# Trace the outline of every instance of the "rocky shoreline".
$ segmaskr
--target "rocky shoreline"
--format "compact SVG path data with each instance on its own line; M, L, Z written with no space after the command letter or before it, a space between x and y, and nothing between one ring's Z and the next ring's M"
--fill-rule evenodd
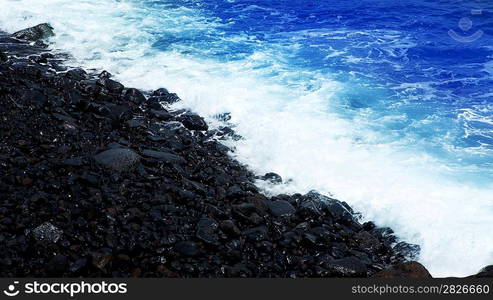
M171 109L169 105L181 99L165 89L147 92L127 87L111 79L110 73L91 74L79 68L66 68L63 58L50 53L41 40L54 33L49 25L45 24L12 35L0 34L0 277L216 277L431 277L425 268L411 260L419 255L419 247L398 241L390 228L380 228L369 222L361 224L351 208L346 203L315 193L266 197L253 184L259 178L275 184L283 181L281 177L272 173L259 177L231 158L227 147L220 143L221 138L235 138L235 132L227 126L210 130L203 118L189 111ZM217 116L227 121L228 115ZM487 268L482 273L491 275Z

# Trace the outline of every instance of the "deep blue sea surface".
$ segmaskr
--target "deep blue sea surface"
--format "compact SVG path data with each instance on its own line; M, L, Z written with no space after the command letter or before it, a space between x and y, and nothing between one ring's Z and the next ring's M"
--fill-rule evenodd
M239 0L235 1L149 1L148 5L157 9L182 6L202 10L205 15L224 25L221 30L207 31L197 30L182 34L152 32L159 38L153 46L164 51L172 49L220 61L244 60L257 52L265 52L278 56L265 64L280 63L273 77L287 69L297 75L283 79L286 86L317 90L322 82L313 79L311 72L350 85L351 89L338 96L335 103L330 103L343 118L350 118L364 114L373 129L383 133L386 139L410 139L418 149L442 159L452 167L471 169L471 175L463 180L491 180L493 173L493 4L487 1L416 1L368 0L358 1ZM466 39L480 30L483 34L472 42ZM240 41L229 38L247 34L247 39ZM448 34L453 29L457 36Z
M51 47L72 53L74 59L72 63L110 71L126 84L148 89L164 86L178 93L184 99L178 106L192 109L207 117L213 126L225 125L214 119L216 114L228 112L232 117L230 124L245 140L227 143L235 149L234 156L257 172L276 171L291 183L278 187L260 185L267 193L305 191L316 189L347 201L367 218L392 227L403 239L420 244L422 249L421 261L436 275L462 275L474 273L479 267L493 263L493 139L493 1L417 0L363 0L359 1L325 0L142 0L55 0L51 1L19 0L0 0L3 11L0 17L0 28L13 31L40 22L50 21L58 32Z

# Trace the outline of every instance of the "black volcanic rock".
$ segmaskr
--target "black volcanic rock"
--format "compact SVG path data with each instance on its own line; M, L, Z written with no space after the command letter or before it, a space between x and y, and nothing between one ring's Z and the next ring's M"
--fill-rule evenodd
M202 117L185 110L173 110L171 104L179 100L178 96L165 89L160 89L149 94L123 85L111 79L111 74L103 72L99 75L63 65L63 58L52 54L37 46L0 34L0 52L10 55L0 66L0 276L7 277L165 277L366 277L400 264L419 252L418 247L398 241L389 228L380 228L371 223L360 224L358 218L346 203L315 193L271 196L262 195L254 184L259 177L228 155L230 150L218 141L237 136L229 126L211 131ZM281 184L282 179L272 173L264 175L264 180Z
M103 70L98 76L98 78L103 79L108 79L112 77L112 74L105 70Z
M8 56L4 53L1 51L0 52L0 63L5 62L8 60Z
M123 148L118 148L116 149L111 149L100 153L94 157L95 161L107 168L112 169L118 171L127 171L131 169L139 161L140 157L133 151L129 149Z
M275 173L269 172L271 173L266 173L265 175L260 178L263 180L271 182L269 183L277 184L281 184L283 181L281 176Z
M284 200L280 200L276 201L273 201L268 204L271 214L277 217L285 216L289 216L295 213L297 211L296 210L288 201Z
M403 242L398 242L392 249L394 254L392 258L394 261L411 260L416 260L419 256L420 251L420 247L418 245L414 245Z
M176 119L184 125L187 129L192 130L204 131L208 130L208 126L204 119L201 117L195 114L187 112L187 113L182 114L176 118Z
M77 68L75 69L73 69L66 72L65 76L70 79L78 81L87 79L87 74L83 69Z
M158 102L166 104L168 105L173 104L180 101L181 99L174 93L170 93L167 89L163 88L160 88L152 93L151 96L153 97L149 98L155 101L160 101Z
M150 112L154 117L160 120L167 121L173 118L173 115L168 112L165 110L156 110L152 109Z
M372 277L377 278L432 278L432 277L425 267L419 263L414 261L408 262L400 263L389 268L381 271L373 275Z
M21 30L12 34L12 37L22 40L31 41L36 41L50 37L55 35L53 29L53 28L50 24L46 23L42 23L33 27Z
M163 105L161 104L161 100L157 97L150 97L147 102L147 106L151 109L156 110L158 111L163 110Z
M150 150L151 149L147 149L142 151L142 155L148 157L154 158L164 162L171 163L175 163L182 164L187 162L183 159L183 158L178 155L169 152Z
M124 86L120 83L106 77L101 77L97 82L97 84L103 87L105 91L115 94L121 94L124 89Z
M125 90L125 94L124 99L128 101L130 101L137 104L141 104L145 102L146 100L145 96L137 89L133 88L132 88Z
M198 222L197 227L196 237L204 242L208 244L217 244L218 242L218 235L216 234L217 228L218 230L219 225L217 221L211 218L203 218Z
M352 256L350 257L342 258L327 262L323 265L328 271L332 276L339 277L366 277L368 271L366 266L359 258Z
M493 278L493 265L489 265L491 266L487 266L480 270L481 271L477 274L472 276L472 277L479 278Z
M63 231L56 227L52 224L48 222L44 223L32 230L32 234L34 238L38 241L45 242L56 243L60 238L63 232Z

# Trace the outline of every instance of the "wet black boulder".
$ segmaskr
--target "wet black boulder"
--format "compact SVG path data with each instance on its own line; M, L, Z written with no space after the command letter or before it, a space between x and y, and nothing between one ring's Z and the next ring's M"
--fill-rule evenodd
M5 62L9 59L8 58L6 54L1 51L0 52L0 63Z
M268 203L268 205L270 213L276 217L285 217L293 215L296 211L296 210L293 205L291 205L288 201L284 200L280 200L276 201L272 201Z
M204 131L208 130L208 126L204 119L198 115L188 112L176 117L177 121L181 122L187 129L191 130Z
M373 275L372 277L377 278L430 278L432 277L428 271L424 266L419 263L414 261L404 262L393 266L387 269L381 271Z
M355 257L348 257L344 258L331 261L325 264L324 267L330 272L332 276L339 277L366 277L368 272L367 268L363 262L359 259Z
M87 79L87 74L84 70L79 68L75 68L66 72L65 76L70 79L77 81L79 81Z
M117 94L121 94L124 89L124 86L120 83L108 78L104 77L102 78L100 78L97 82L97 84L104 88L104 90L108 93Z
M160 102L167 105L173 104L180 101L181 99L174 93L170 93L167 89L163 88L160 88L152 93L151 98Z
M12 34L12 37L22 40L31 41L36 41L50 37L55 35L53 30L54 30L52 26L50 24L46 23L42 23L33 27L21 30Z
M275 173L271 172L266 174L259 179L261 179L265 181L267 181L274 184L281 184L283 181L282 177Z
M137 89L133 88L130 88L125 91L124 98L126 100L137 104L141 104L145 102L146 100L145 96Z
M479 273L471 277L480 278L493 278L493 265L489 265L489 266L484 267Z

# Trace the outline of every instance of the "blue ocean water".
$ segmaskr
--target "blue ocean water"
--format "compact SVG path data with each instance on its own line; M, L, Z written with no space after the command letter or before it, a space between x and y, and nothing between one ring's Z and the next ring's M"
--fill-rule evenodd
M188 35L154 32L158 39L153 46L163 51L175 50L220 61L243 60L258 52L274 53L277 57L260 68L277 64L274 76L287 70L298 74L283 79L285 85L293 88L318 89L321 83L303 71L313 72L351 86L351 90L339 95L330 104L344 119L364 115L372 129L380 131L387 140L411 140L412 146L441 159L452 168L468 171L468 176L461 179L481 184L492 181L493 175L493 38L493 3L486 1L398 1L384 0L342 1L270 0L238 0L234 1L147 1L147 5L159 9L182 6L202 10L206 16L223 25L220 30L209 31L191 30ZM478 31L483 33L476 40L466 42L450 35L449 30L454 30L459 38L465 39ZM240 41L228 38L246 34L248 39ZM470 28L459 23L471 21Z
M493 137L493 5L490 1L426 0L362 0L358 1L326 0L53 0L1 0L0 29L12 31L43 22L50 22L57 31L51 45L54 50L68 51L74 59L68 64L108 70L126 85L150 90L163 86L179 94L183 100L177 107L191 109L206 117L212 126L224 125L213 117L220 113L232 113L229 124L245 139L225 142L235 150L232 155L257 173L276 171L289 183L280 186L258 185L268 193L306 192L314 188L345 201L379 225L392 227L401 239L421 245L420 261L436 276L468 275L493 262Z

